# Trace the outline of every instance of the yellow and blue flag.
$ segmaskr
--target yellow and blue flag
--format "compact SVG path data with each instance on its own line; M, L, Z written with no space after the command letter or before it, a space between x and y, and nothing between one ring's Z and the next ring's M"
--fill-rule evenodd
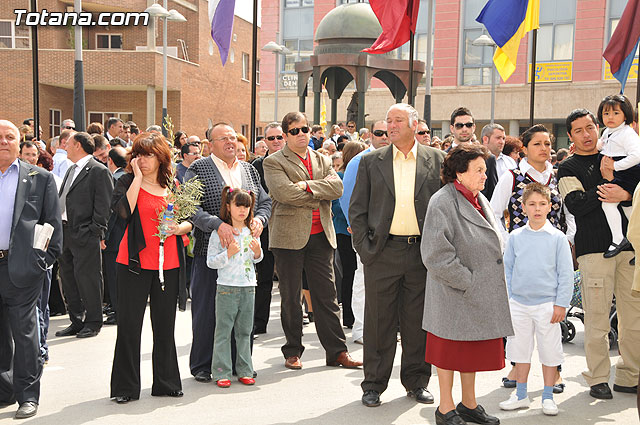
M475 21L483 24L496 44L497 48L493 59L497 70L505 82L515 70L518 51L521 40L528 31L539 28L539 22L540 0L489 0Z

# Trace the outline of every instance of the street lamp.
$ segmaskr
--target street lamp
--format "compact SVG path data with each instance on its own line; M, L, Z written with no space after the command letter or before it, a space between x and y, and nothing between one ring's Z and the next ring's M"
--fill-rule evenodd
M144 11L152 17L164 18L163 29L163 86L162 109L162 120L161 125L163 136L168 137L168 132L165 126L167 114L167 21L184 22L188 21L184 16L174 9L167 11L167 4L168 0L164 0L164 7L156 3L152 5Z
M494 124L495 98L495 64L492 59L491 78L491 124ZM495 49L497 45L488 35L484 34L476 38L471 45L484 47L488 46L492 47L492 51L495 55Z
M277 43L273 41L269 41L261 50L267 52L273 52L275 55L275 70L274 75L275 81L274 110L274 121L278 122L278 111L277 113L278 103L279 81L278 82L279 72L279 55L287 55L292 52L285 46Z

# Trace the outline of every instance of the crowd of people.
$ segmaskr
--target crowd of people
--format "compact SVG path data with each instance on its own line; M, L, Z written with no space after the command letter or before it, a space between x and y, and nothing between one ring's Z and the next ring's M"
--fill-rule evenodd
M209 126L203 139L180 130L167 139L158 125L141 131L135 123L113 118L78 132L72 119L63 121L61 134L44 143L28 119L20 127L0 119L0 404L19 404L17 420L37 414L43 365L50 359L46 342L50 315L69 314L69 324L56 337L96 338L103 325L117 325L110 397L120 405L140 398L140 338L147 304L153 328L153 396L183 397L174 336L176 310L185 311L190 300L193 336L188 366L195 380L229 388L235 375L242 385L255 385L258 374L251 360L255 335L267 333L274 280L278 281L284 337L283 366L295 370L303 368L303 326L314 321L328 366L363 370L362 404L376 408L390 382L398 340L401 346L400 383L417 403L433 404L436 399L428 388L434 365L438 376L436 424L501 423L475 400L476 373L512 367L500 385L516 391L497 406L504 411L530 407L527 386L533 348L537 345L543 374L542 413L553 416L560 412L552 394L564 391L561 325L574 294L574 278L580 275L584 314L585 378L593 398L611 399L614 392L637 394L640 360L640 272L634 277L633 243L640 243L640 211L634 191L640 179L640 140L634 108L623 95L605 97L595 115L584 108L571 111L566 120L571 148L552 151L552 132L538 123L517 136L509 136L499 124L487 124L478 134L472 111L461 106L451 113L449 135L439 140L410 104L392 104L384 118L359 131L354 120L325 130L298 111L286 114L281 123L269 123L253 146L227 122ZM202 196L184 220L159 219L158 211L172 212L174 190L198 181ZM609 316L614 296L618 321L619 357L610 389ZM350 329L353 341L364 346L362 362L350 356L345 329ZM453 390L455 371L460 374L462 398L456 405Z

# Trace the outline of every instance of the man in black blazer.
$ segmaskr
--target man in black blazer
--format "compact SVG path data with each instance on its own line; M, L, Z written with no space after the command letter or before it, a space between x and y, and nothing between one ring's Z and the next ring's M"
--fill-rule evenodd
M62 214L64 242L62 254L59 261L63 292L67 303L71 325L63 330L56 332L56 336L68 336L75 335L80 338L96 336L103 325L102 307L103 286L100 243L104 238L110 211L110 203L113 190L113 178L108 169L96 161L92 155L95 146L93 140L89 134L82 132L73 135L67 142L67 158L74 163L67 171L60 192L60 209Z
M387 131L392 144L364 155L360 162L356 181L350 201L349 214L354 246L364 264L365 288L364 355L363 405L373 407L380 405L380 395L387 387L392 370L397 342L396 336L399 324L402 343L401 382L407 391L407 395L422 403L433 403L434 399L427 389L431 373L430 365L425 362L426 332L421 328L427 270L422 263L420 251L421 234L430 197L440 189L440 170L445 154L437 149L421 145L414 137L418 122L418 112L408 104L395 104L387 112Z
M45 278L48 267L53 264L61 251L62 231L56 187L53 175L43 169L18 160L19 144L19 130L11 122L0 120L0 405L11 405L17 401L20 406L14 418L21 419L35 415L39 403L40 383L43 367L39 341L36 306ZM53 225L53 233L45 251L33 248L35 225Z

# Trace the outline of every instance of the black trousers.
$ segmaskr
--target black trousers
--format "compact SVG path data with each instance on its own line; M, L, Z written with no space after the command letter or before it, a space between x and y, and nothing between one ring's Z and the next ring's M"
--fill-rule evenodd
M268 229L264 229L260 237L261 245L263 248L263 259L260 263L256 264L257 280L257 284L255 297L254 320L254 326L255 330L266 332L270 314L270 305L272 297L274 266L275 264L272 252L267 249L269 245Z
M152 395L166 395L171 392L181 390L181 384L174 336L178 289L179 269L164 270L165 290L162 290L157 270L143 270L137 275L129 271L127 266L117 264L118 300L117 337L111 379L111 397L128 396L138 400L140 393L140 355L141 335L147 299L150 298L150 314L153 332L153 343L152 360L153 376Z
M349 327L353 326L355 320L352 309L352 293L354 276L357 266L356 254L353 248L351 235L336 234L337 240L337 247L342 268L342 273L341 296L343 316L343 325Z
M100 243L99 238L95 237L85 241L85 245L80 245L72 239L73 230L64 224L63 229L63 251L59 259L60 273L63 291L72 325L79 330L85 327L100 331L103 323L102 305L103 293L102 266Z
M419 243L409 244L405 242L389 240L378 257L370 264L364 266L365 288L364 341L364 379L361 385L363 391L375 390L381 393L387 388L393 365L397 344L398 324L400 328L402 351L400 377L402 385L408 390L427 386L431 375L431 365L425 362L426 333L422 328L422 321L427 270L422 263Z
M52 272L51 289L50 287L49 303L50 313L51 315L64 314L66 313L66 307L62 296L61 283L59 277L59 266L57 260L53 266Z
M279 286L281 298L281 320L287 343L282 347L283 357L301 356L304 350L302 343L302 271L306 271L311 297L316 327L319 339L326 353L326 360L330 362L335 360L341 352L347 351L344 332L340 324L340 310L337 302L333 266L334 251L323 233L310 236L307 245L299 250L280 249L276 248L272 249L274 256L279 278Z
M103 250L102 253L104 276L104 283L105 291L108 293L112 309L117 312L117 288L116 265L116 260L118 251Z
M36 305L42 289L42 281L29 287L19 288L12 283L9 277L7 259L0 259L0 402L12 403L16 401L20 404L29 401L39 403L40 387L40 380L43 369L43 361L40 352Z

